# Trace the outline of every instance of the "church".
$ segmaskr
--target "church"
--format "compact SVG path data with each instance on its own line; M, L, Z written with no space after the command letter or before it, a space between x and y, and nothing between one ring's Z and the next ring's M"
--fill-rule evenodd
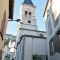
M39 32L38 27L36 23L36 18L35 11L36 7L31 0L25 0L23 1L25 2L21 3L19 13L20 13L20 17L21 21L19 23L18 28L18 32L16 42L16 48L17 46L16 51L16 60L35 60L34 57L40 60L40 59L47 60L47 45L46 32L44 31L40 31ZM38 56L38 57L37 58L37 56Z

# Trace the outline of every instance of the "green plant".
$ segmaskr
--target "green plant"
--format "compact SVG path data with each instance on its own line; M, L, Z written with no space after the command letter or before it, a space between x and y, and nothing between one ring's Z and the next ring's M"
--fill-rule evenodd
M5 39L4 41L4 45L8 45L9 41Z
M33 60L42 60L41 56L36 54L32 56Z

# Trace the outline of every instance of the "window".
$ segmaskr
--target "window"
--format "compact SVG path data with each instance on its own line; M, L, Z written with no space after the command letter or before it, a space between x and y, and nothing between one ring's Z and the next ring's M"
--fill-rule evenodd
M28 19L28 23L31 23L30 19L29 21Z
M56 35L57 39L56 38L58 46L58 51L60 54L60 30L57 31L57 37Z
M53 39L54 45L55 54L57 52L60 52L60 48L59 41L59 35L56 34Z
M29 14L27 13L29 12L25 11L25 15Z
M60 44L59 35L56 34L50 41L49 43L50 55L53 56L56 52L60 53Z
M10 60L10 55L8 53L5 57L5 60Z
M52 32L52 28L50 20L48 23L48 28L49 34L50 36Z
M28 12L26 10L25 13L25 17L27 17Z
M40 37L44 37L43 34L40 34Z
M29 12L30 17L31 16L31 12Z
M13 57L12 60L15 60Z
M41 55L35 54L33 55L32 56L32 60L46 60L44 58L46 57Z
M49 43L50 55L53 56L55 52L54 53L54 48L53 39L51 39Z

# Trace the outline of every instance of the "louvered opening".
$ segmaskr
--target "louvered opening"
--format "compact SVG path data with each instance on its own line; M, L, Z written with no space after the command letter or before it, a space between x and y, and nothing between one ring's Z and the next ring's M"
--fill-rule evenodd
M30 17L31 16L31 12L29 12Z

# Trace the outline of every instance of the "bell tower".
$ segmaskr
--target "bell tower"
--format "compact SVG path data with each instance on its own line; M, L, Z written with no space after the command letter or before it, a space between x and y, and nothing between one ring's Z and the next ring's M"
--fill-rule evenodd
M20 16L21 22L20 20L19 28L24 29L37 30L36 19L35 13L36 5L35 7L31 0L23 0L25 1L21 4L20 8L20 12L19 10L20 14Z

